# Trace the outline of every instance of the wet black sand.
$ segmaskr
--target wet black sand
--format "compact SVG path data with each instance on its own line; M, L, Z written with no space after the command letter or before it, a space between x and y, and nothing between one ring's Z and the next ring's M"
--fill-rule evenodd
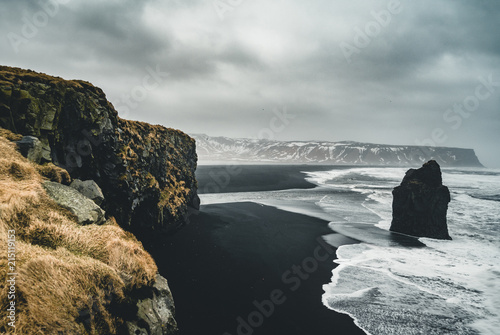
M305 174L300 171L321 171L330 170L331 166L320 165L318 166L312 165L222 165L218 166L202 165L197 168L196 175L199 185L199 194L214 193L249 192L279 190L297 188L302 189L313 188L316 186L304 179Z
M183 335L272 334L305 335L363 334L348 316L339 314L324 307L321 301L322 285L330 282L335 256L334 249L322 242L321 236L332 233L325 221L252 203L239 203L203 206L199 214L190 216L190 223L175 234L165 238L150 251L158 265L160 273L168 279L173 293L177 310L176 318Z

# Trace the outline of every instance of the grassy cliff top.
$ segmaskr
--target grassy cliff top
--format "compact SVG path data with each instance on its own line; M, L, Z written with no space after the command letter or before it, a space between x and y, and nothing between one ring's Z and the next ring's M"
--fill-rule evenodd
M25 69L0 65L0 87L6 87L16 86L28 83L40 83L51 86L71 87L78 91L86 90L85 89L105 95L101 88L95 86L89 82L81 80L67 80L60 77L48 75L44 73L37 72L29 69ZM195 141L182 131L160 125L152 125L145 122L136 121L132 121L121 119L126 125L134 128L134 130L161 131L165 130L172 131L184 137L184 138L194 142Z
M44 179L38 170L43 168L25 159L16 149L16 145L8 139L15 140L19 137L2 128L0 132L0 224L0 244L7 246L9 237L15 236L16 306L16 334L114 334L123 321L113 313L112 305L123 301L131 290L152 285L155 279L157 268L155 262L133 235L124 231L112 218L101 226L94 225L80 226L70 212L59 206L47 195L42 185ZM7 270L0 272L0 290L5 293L0 296L0 305L5 312L9 304L7 289ZM8 318L0 318L0 333L13 333ZM3 252L0 261L0 268L8 269L7 253Z
M66 80L60 77L56 77L26 69L4 66L0 65L0 86L16 84L21 84L25 82L40 82L49 85L60 85L72 87L81 89L84 88L96 88L90 83L85 81L79 80Z

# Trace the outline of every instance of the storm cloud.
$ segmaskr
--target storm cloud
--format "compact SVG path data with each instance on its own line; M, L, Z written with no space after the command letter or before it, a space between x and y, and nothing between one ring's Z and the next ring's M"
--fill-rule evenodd
M483 163L491 167L500 167L497 145L500 139L500 37L497 32L500 19L500 1L411 1L407 0L347 1L322 1L202 0L183 1L179 0L117 1L43 0L32 2L2 0L0 16L0 64L28 68L69 79L85 79L103 89L122 117L150 122L180 129L186 132L235 137L257 137L275 116L275 109L285 110L295 118L274 136L281 140L350 140L388 144L421 144L473 148ZM156 82L143 85L146 76L151 76Z

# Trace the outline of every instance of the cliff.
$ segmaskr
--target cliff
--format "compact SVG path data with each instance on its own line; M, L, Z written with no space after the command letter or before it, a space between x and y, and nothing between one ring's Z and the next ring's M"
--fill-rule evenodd
M121 119L101 89L87 82L77 80L69 81L28 70L0 66L0 126L15 133L38 138L41 143L41 163L51 162L67 170L73 179L94 180L102 188L106 201L100 206L124 228L140 236L154 232L163 231L168 232L182 224L190 207L197 208L199 204L195 174L197 159L194 140L180 131L156 125Z
M190 208L199 208L195 175L197 160L194 140L180 131L146 123L121 119L101 89L87 82L76 80L70 81L27 70L0 66L0 242L13 244L17 274L22 280L7 285L7 272L1 271L0 289L14 288L15 294L15 332L4 317L0 323L0 332L23 334L47 333L80 334L177 334L173 299L166 280L158 274L155 262L131 232L142 239L171 231L183 224ZM11 302L6 294L0 298L1 309L6 310ZM9 264L5 254L0 259L0 264L4 270Z
M5 334L165 334L177 334L177 327L174 317L173 299L165 279L158 275L156 263L135 237L118 226L113 218L92 223L80 219L72 209L84 212L86 207L92 211L97 205L89 198L85 197L72 188L59 183L46 181L41 174L46 174L56 180L69 182L69 177L63 170L54 166L40 166L24 158L16 149L15 141L22 137L0 128L0 234L0 243L6 248L0 257L0 282L2 317L0 321L0 333ZM50 184L51 194L44 189Z
M353 142L349 141L339 142L313 141L280 141L261 139L235 139L224 137L212 137L205 135L191 135L197 140L197 148L200 162L253 162L291 164L324 164L335 165L339 164L354 165L412 166L422 164L427 161L433 159L443 166L452 167L482 167L473 149L392 145Z

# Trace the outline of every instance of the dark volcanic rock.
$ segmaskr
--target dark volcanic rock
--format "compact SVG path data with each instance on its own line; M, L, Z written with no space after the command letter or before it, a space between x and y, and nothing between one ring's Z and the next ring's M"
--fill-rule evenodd
M122 227L142 237L173 229L183 224L191 207L200 208L195 175L197 160L194 139L177 130L119 118L112 104L108 102L102 90L85 81L69 81L28 70L0 66L0 135L18 142L19 149L28 157L37 162L49 162L36 168L43 176L56 182L46 181L43 185L48 194L62 207L73 213L80 224L105 224L105 214L113 216ZM114 299L112 294L104 300L110 300L109 306L101 302L102 296L98 297L99 303L90 305L79 311L81 322L88 316L92 318L102 312L98 306L108 306L110 315L116 318L117 324L126 321L123 327L124 334L178 334L174 304L166 279L158 275L155 284L127 292L127 299ZM117 254L109 257L128 265L126 255ZM121 277L125 281L135 276L146 276L139 271ZM71 188L60 183L69 184L75 178Z
M167 280L158 274L155 283L151 290L149 291L150 295L141 299L138 299L136 303L137 312L135 316L131 321L127 321L123 331L119 334L128 335L144 334L153 335L165 335L163 334L173 335L178 334L179 330L175 318L175 310L173 298Z
M400 186L395 187L393 191L393 218L390 230L395 232L422 237L427 237L439 239L451 239L448 232L446 216L450 195L448 188L442 184L441 172L440 167L436 161L432 160L423 165L419 170L411 169L407 171Z
M114 216L122 227L141 236L149 233L172 230L182 224L190 206L197 207L198 201L195 174L197 159L194 140L180 131L146 123L121 119L101 89L87 82L77 80L69 81L28 70L0 66L0 126L15 133L38 138L43 148L50 150L51 159L53 163L68 170L73 179L94 180L102 190L105 198L102 207L108 215Z
M23 156L36 163L40 164L42 160L43 149L42 144L36 137L30 136L24 136L21 140L16 142L19 150Z

